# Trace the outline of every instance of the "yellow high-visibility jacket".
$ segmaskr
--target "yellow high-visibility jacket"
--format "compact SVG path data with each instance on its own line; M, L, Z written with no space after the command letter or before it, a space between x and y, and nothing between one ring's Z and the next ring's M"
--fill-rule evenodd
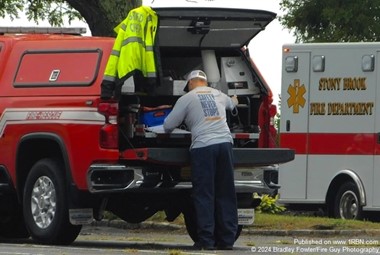
M117 36L115 40L114 45L105 70L103 81L115 82L117 78L122 79L130 76L131 73L136 70L140 70L144 77L149 77L154 78L157 76L153 48L158 22L157 14L148 6L141 6L130 11L126 19L119 24L115 29Z

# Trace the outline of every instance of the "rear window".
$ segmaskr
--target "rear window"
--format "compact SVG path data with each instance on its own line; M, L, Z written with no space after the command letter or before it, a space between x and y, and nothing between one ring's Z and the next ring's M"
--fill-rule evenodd
M66 50L58 51L26 51L23 55L20 62L15 76L14 83L15 87L38 87L71 86L88 86L92 84L96 78L99 68L101 57L101 51L98 49L93 49L89 50L82 50L70 51Z

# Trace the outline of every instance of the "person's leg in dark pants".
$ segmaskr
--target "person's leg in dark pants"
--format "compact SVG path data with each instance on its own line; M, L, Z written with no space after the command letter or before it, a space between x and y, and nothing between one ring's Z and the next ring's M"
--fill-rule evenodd
M197 218L197 225L199 241L199 246L206 247L211 247L215 246L214 230L215 226L214 207L214 188L215 160L213 160L215 157L214 145L190 150L191 156L191 166L193 190L192 192Z
M237 204L237 200L235 191L234 180L233 153L231 143L223 143L218 146L219 151L216 162L217 162L215 177L215 200L217 240L218 244L217 245L221 247L232 247L235 241L238 225Z

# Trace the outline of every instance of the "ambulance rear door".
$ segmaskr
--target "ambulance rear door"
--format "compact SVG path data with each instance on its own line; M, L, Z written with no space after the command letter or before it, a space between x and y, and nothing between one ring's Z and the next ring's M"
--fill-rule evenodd
M283 50L282 75L281 108L281 120L280 131L281 135L280 139L281 147L295 149L295 160L281 165L279 171L280 197L281 201L292 202L302 201L306 199L308 148L308 144L309 122L308 117L309 107L308 103L309 99L310 69L310 52L298 48L298 46L284 45Z

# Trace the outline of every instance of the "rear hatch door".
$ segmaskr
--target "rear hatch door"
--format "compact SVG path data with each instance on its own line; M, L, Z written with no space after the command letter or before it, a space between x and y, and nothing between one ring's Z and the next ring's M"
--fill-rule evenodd
M189 47L212 48L239 48L246 45L276 17L276 13L260 10L221 8L186 8L176 7L174 8L154 8L159 17L159 28L158 32L159 38L159 43L161 47Z

